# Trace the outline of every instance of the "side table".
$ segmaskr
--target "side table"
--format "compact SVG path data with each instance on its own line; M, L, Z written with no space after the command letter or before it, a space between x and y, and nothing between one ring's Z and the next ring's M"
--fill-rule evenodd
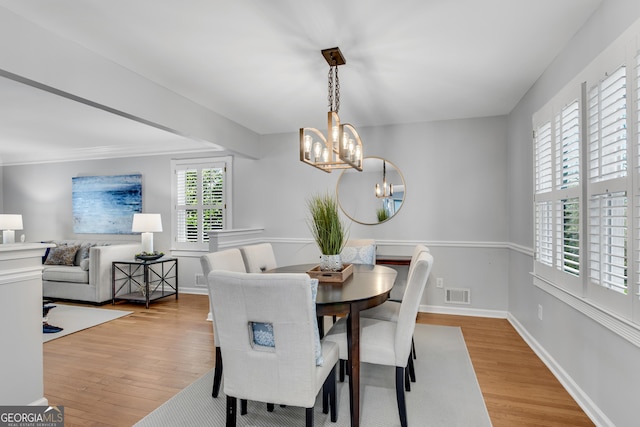
M178 299L178 258L164 257L156 260L146 261L138 259L112 262L112 305L117 300L123 300L137 302L145 302L147 310L151 301L173 295Z

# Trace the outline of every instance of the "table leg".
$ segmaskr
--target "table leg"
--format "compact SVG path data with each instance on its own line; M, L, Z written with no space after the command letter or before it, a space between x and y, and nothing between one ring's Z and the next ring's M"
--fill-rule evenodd
M149 278L150 280L149 273L149 265L145 264L144 269L144 276L145 294L146 298L145 299L146 305L146 309L148 309L150 300L149 299Z
M352 304L350 312L347 318L347 341L349 352L349 365L350 369L349 378L350 407L351 423L351 427L359 427L360 405L360 362L359 339L360 318L359 309Z

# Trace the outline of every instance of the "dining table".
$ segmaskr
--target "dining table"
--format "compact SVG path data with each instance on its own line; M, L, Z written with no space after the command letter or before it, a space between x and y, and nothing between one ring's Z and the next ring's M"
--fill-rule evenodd
M393 268L377 265L352 264L353 273L342 282L323 281L320 276L316 301L316 312L321 336L323 336L324 328L323 316L331 316L346 315L347 321L347 334L348 352L350 415L351 427L359 427L360 423L360 312L364 310L381 304L388 299L396 279L397 271ZM268 273L303 273L312 271L318 264L300 264L280 267L268 271Z

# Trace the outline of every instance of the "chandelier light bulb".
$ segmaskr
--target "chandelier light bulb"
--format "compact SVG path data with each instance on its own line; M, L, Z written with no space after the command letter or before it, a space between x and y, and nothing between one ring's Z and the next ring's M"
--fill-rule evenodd
M320 142L316 142L314 145L314 149L315 161L317 162L319 160L322 153L322 146Z
M305 135L304 140L304 155L305 159L310 160L310 156L312 144L312 137L309 135Z

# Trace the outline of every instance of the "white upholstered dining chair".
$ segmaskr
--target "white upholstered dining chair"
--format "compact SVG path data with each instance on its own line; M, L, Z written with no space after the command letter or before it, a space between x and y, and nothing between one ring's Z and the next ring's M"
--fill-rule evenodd
M400 304L404 297L397 300L388 300L378 306L365 310L360 313L362 318L363 317L373 318L382 320L397 321L400 308ZM418 259L421 253L430 253L429 249L423 245L417 245L413 251L409 266L407 277L407 284L410 280Z
M360 313L361 317L372 318L382 320L397 321L400 309L402 298L398 299L390 299L378 306L365 310ZM409 266L406 282L407 284L415 267L416 261L421 253L425 252L430 253L429 249L424 245L416 245L413 251ZM410 372L411 380L415 382L415 374L413 370L413 363L410 363ZM412 353L414 360L416 357L415 347L412 342Z
M209 276L215 316L225 364L224 375L224 392L227 396L227 426L235 426L238 398L242 403L241 414L246 414L246 400L269 402L272 411L274 404L306 408L306 423L307 427L313 426L313 410L318 392L323 388L323 413L331 412L331 421L337 421L335 370L338 359L338 347L334 342L321 341L318 337L314 295L317 290L317 281L310 279L307 274L265 274L213 271Z
M211 287L208 278L210 272L216 270L239 272L246 273L245 264L240 250L235 248L216 252L209 253L201 256L200 260L204 276L207 282L209 291L210 310L213 317L213 306L211 294ZM213 319L214 342L216 354L215 359L214 382L212 392L213 397L218 397L222 376L222 357L215 319Z
M272 245L269 243L262 243L258 244L244 246L240 248L243 256L247 273L258 273L273 269L277 267L277 264Z
M392 321L367 318L360 318L361 331L359 339L360 347L360 362L396 367L396 392L398 409L401 426L406 427L408 422L407 417L404 391L409 387L407 368L411 358L412 339L415 328L417 314L421 298L433 265L433 256L428 252L421 252L417 258L408 283L405 295L399 309L397 321ZM331 341L338 344L340 351L340 359L346 360L348 356L346 325L346 318L341 318L329 331L325 336L325 341Z

